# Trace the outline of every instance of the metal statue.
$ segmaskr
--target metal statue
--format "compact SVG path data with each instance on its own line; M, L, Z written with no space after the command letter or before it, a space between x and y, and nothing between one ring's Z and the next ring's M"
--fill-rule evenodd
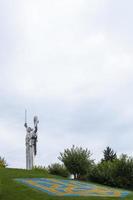
M35 115L33 119L34 125L34 129L33 129L30 127L28 127L27 122L27 112L25 109L25 123L24 125L26 129L26 140L25 138L26 146L26 169L31 170L29 169L33 169L34 163L34 157L36 156L37 152L37 136L38 126L37 126L39 122L37 115L36 117Z

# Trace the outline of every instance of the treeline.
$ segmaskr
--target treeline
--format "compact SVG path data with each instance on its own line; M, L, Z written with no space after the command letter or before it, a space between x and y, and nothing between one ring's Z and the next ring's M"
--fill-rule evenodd
M58 175L64 177L68 177L73 174L75 180L76 179L79 180L92 181L97 183L104 184L109 186L125 188L129 189L133 189L133 159L132 157L128 157L126 154L122 154L122 155L118 157L115 151L109 147L106 148L103 152L103 158L97 163L91 158L92 156L91 152L87 149L85 149L81 147L75 147L74 145L69 149L65 149L64 152L61 152L58 158L62 163L63 164L56 163L52 164L47 167L37 166L34 167L34 170L44 170L49 173L54 175ZM5 168L7 165L6 161L4 158L0 157L0 168Z
M82 147L78 147L72 146L72 148L68 149L66 149L62 152L58 158L63 164L63 165L56 163L49 166L48 167L48 171L52 174L59 175L67 177L70 173L74 175L74 179L82 180L91 181L103 184L110 186L117 187L133 189L133 158L128 156L124 154L118 157L115 151L108 147L103 151L103 157L100 162L96 164L93 159L91 159L92 154L91 153L88 149L83 149Z

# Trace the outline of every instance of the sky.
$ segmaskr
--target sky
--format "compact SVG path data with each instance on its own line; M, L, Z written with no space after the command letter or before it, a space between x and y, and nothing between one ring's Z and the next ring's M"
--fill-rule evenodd
M33 127L33 116L37 115L39 119L38 142L38 153L35 159L35 164L45 166L57 162L59 154L66 148L70 148L73 144L90 150L92 154L92 158L97 162L102 158L104 149L108 146L112 147L118 154L125 153L132 157L133 125L133 37L133 28L132 24L133 14L132 10L133 4L132 0L61 0L25 0L21 1L15 0L1 0L0 5L0 110L0 156L6 159L9 167L21 168L25 168L25 139L26 131L24 127L24 112L27 108L27 118L29 126Z

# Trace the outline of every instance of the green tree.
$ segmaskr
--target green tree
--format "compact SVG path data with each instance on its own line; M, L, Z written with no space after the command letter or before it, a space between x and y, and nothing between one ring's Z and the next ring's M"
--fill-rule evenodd
M6 160L4 158L0 157L0 168L6 168L7 166Z
M88 178L93 181L107 185L112 186L116 186L115 176L116 166L116 161L107 161L105 162L101 162L95 165L92 171L90 176Z
M90 159L91 155L90 151L88 149L84 149L81 147L75 147L73 144L72 148L68 149L69 148L65 149L63 153L60 153L59 160L62 161L69 172L74 175L74 179L79 179L88 174L90 170L93 163L93 160Z
M109 147L105 147L107 148L103 151L104 157L101 161L101 162L108 161L112 161L117 159L117 156L113 149L112 149L108 146Z
M107 185L112 186L131 189L133 188L133 158L128 156L124 154L123 153L120 157L112 161L101 162L97 164L94 166L90 176L88 178L96 182Z
M118 160L117 159L116 172L115 176L116 178L116 182L119 187L122 187L133 188L133 159L132 157L128 157L126 154L122 154Z

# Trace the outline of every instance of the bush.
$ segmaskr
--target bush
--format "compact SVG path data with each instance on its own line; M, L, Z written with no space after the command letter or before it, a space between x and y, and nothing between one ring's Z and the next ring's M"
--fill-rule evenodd
M38 165L40 166L36 166L36 164L33 168L33 170L40 171L45 171L43 172L48 173L48 171L46 167L42 166Z
M90 176L89 177L91 180L99 183L104 184L111 186L114 186L128 188L133 188L133 158L130 158L125 155L121 155L121 157L120 158L113 161L105 161L100 163L96 165L95 166L92 171Z
M120 158L117 162L116 169L116 180L117 186L122 187L133 188L133 158L129 157L126 155L122 154Z
M48 169L49 173L54 175L58 175L64 177L68 177L70 175L65 166L58 163L55 163L50 165L49 164Z
M0 168L6 168L8 166L5 159L1 157L0 158Z
M105 161L107 162L103 162L96 165L95 166L92 170L92 171L90 175L90 179L96 182L104 184L111 186L115 186L115 182L114 178L115 174L115 163L111 161Z

